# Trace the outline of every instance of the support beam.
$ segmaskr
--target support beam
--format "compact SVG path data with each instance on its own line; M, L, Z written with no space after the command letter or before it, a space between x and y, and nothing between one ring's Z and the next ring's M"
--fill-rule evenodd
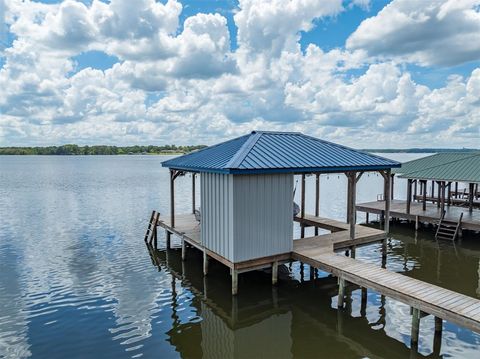
M411 206L412 188L412 179L408 179L407 182L407 193L406 206L406 210L407 214L410 214Z
M192 173L192 213L195 213L196 205L196 173Z
M394 200L394 182L395 174L392 173L391 176L391 200Z
M473 210L474 191L474 183L470 183L469 186L469 212L472 212Z
M437 208L440 208L441 206L441 202L442 186L442 182L438 181L440 182L436 182L438 183L437 204Z
M427 181L425 180L424 179L423 184L424 189L423 194L422 207L423 211L426 211L426 204L427 188Z
M435 196L435 181L432 180L431 194L432 200Z
M171 226L175 228L175 193L174 182L177 175L177 171L173 170L170 170L170 208ZM166 245L167 249L171 248L171 233L167 231L166 241Z
M455 194L454 196L456 200L458 197L458 182L455 182Z
M350 235L350 239L353 240L355 239L355 235L356 213L356 172L350 172L346 173L348 180L348 201L347 208L348 218L347 223L349 223Z
M448 188L447 201L447 205L449 206L451 205L451 201L452 193L451 188L452 182L449 182L447 186Z
M182 239L181 256L182 261L185 261L186 257L186 244L185 240Z
M319 211L320 193L320 175L318 172L316 175L316 186L315 209L315 216L319 217ZM315 236L319 235L318 234L318 227L315 227Z
M418 181L416 178L414 181L414 193L413 198L415 203L417 200L418 185Z
M306 176L307 175L303 174L301 176L301 218L303 219L305 216L305 192ZM301 238L304 238L305 234L305 227L303 223L303 221L300 226L301 226Z
M440 184L441 193L440 196L440 206L441 212L442 214L445 210L445 189L446 185L445 181L441 181Z
M278 262L276 261L272 263L272 285L276 285L278 281Z
M384 222L385 220L384 227L385 233L388 234L389 232L390 215L390 211L391 193L390 195L391 188L391 184L390 182L392 178L391 175L391 170L389 169L385 171L384 182L385 180L385 192L386 190L385 197L385 217Z

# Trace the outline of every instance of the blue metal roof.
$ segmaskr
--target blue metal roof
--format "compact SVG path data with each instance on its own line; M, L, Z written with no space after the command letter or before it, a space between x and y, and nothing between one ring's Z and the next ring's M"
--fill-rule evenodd
M398 162L312 137L299 133L283 132L253 131L252 133L191 153L162 162L162 166L174 169L197 172L207 172L239 174L331 172L380 170L401 166Z

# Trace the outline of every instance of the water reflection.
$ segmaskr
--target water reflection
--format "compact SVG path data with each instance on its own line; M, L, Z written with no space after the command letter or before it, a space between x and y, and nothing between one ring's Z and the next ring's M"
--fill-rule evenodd
M194 250L189 250L187 262L182 263L179 251L155 252L154 261L143 245L146 222L153 208L168 214L168 172L159 166L161 159L153 156L123 157L0 157L0 353L0 357L14 358L37 357L59 358L188 357L251 357L255 355L265 357L404 357L409 355L411 308L369 291L367 304L362 306L362 291L356 287L348 287L349 297L345 311L336 310L337 280L321 272L317 275L298 263L282 267L278 289L270 286L270 273L252 272L240 276L240 294L236 302L232 302L228 269L213 261L209 277L203 278L201 256ZM478 296L480 244L477 237L467 236L456 244L434 241L432 229L424 228L416 234L408 224L394 223L388 246L387 268L473 296ZM453 325L445 323L440 355L465 358L477 358L480 347L479 335ZM322 215L343 220L344 179L322 177ZM433 318L424 317L421 324L419 355L433 356ZM177 213L190 211L190 178L178 178ZM356 258L381 265L381 245L372 245L357 249ZM378 189L375 178L364 176L360 201L374 200Z
M368 303L362 300L362 290L353 284L348 287L345 310L336 310L337 280L323 272L318 278L313 274L301 273L300 263L294 263L291 272L287 266L282 266L280 286L276 287L269 286L270 274L263 272L252 272L240 276L242 289L237 298L230 296L228 272L221 264L215 263L207 278L202 276L201 255L194 248L189 252L187 261L182 262L180 250L159 251L147 246L154 266L172 276L171 296L173 325L168 333L170 342L183 357L227 358L232 357L238 358L345 357L395 358L416 357L416 351L409 350L410 322L410 307L372 292L368 293ZM474 355L479 336L470 332L471 345L459 345L459 336L468 336L467 331L448 325L444 333L443 341L446 348L442 348L438 338L433 338L433 317L424 317L421 326L421 340L418 355L432 358L461 351L463 356ZM399 240L389 240L390 268L398 266L397 257L401 256L408 275L420 274L416 264L417 251L398 245ZM192 292L192 304L200 320L193 322L177 314L181 309L176 298L179 286ZM361 251L364 260L371 260L371 251L365 247ZM311 270L307 266L303 272Z

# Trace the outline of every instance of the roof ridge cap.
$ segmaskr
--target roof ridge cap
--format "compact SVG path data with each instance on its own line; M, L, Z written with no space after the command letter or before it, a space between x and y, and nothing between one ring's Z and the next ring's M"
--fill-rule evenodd
M263 134L262 132L258 131L252 131L252 132L249 137L237 152L230 160L225 166L227 168L237 168L243 161L254 146L258 140Z

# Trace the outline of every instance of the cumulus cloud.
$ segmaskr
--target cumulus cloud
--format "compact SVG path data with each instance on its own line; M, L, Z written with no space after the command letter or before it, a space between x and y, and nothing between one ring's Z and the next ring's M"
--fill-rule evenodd
M288 130L300 131L358 147L420 146L427 141L447 146L452 145L452 139L461 132L464 146L477 146L480 135L480 69L476 69L468 76L451 76L443 87L433 89L418 83L402 63L438 64L440 56L448 53L450 61L454 58L468 58L479 42L473 41L478 10L473 3L444 1L411 9L410 3L395 0L377 15L364 21L348 40L345 47L326 51L314 44L300 47L302 32L309 31L324 19L355 8L368 11L371 2L362 0L350 1L276 0L269 2L241 0L235 10L234 23L229 25L225 16L215 13L190 15L181 22L182 4L176 0L161 2L150 0L113 0L107 3L96 0L87 5L75 0L67 0L60 4L43 4L31 1L10 0L7 4L6 21L15 39L3 53L3 65L0 69L0 144L105 143L211 143L255 129ZM81 53L93 50L115 56L119 61L106 70L87 68L77 70L73 58ZM229 26L236 26L238 48L233 48ZM452 33L450 24L456 20L460 38ZM394 53L387 45L395 41L401 45ZM408 26L416 28L412 36Z
M383 9L375 16L364 20L356 30L347 40L346 47L351 50L360 49L364 50L371 56L377 56L396 59L402 61L418 63L425 66L434 65L450 66L480 59L480 0L451 0L445 1L441 0L423 1L417 2L409 0L394 0Z

